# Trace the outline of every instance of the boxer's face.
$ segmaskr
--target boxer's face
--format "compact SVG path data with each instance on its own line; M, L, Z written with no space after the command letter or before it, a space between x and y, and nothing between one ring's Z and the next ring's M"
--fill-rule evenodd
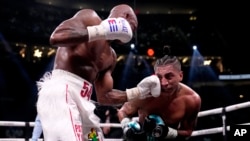
M171 65L159 66L157 67L155 71L155 74L159 77L161 85L161 88L163 92L171 93L177 89L180 81L182 81L183 75L182 71L180 71L174 68L173 65L169 64Z

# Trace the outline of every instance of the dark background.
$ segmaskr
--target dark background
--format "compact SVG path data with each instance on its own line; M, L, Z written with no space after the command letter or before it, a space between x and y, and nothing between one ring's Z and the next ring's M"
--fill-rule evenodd
M135 37L131 42L136 44L136 51L132 52L137 56L147 56L146 52L148 48L153 48L156 52L155 56L160 57L163 45L169 45L173 54L179 56L192 56L193 51L192 46L197 45L200 53L204 56L217 56L221 57L223 61L224 71L219 73L213 68L216 76L220 74L246 74L250 73L250 69L248 66L249 54L248 50L249 46L249 26L248 21L249 13L245 3L238 1L217 1L213 0L207 1L181 0L165 0L164 2L156 0L122 0L53 0L49 1L45 0L2 0L0 3L0 38L1 42L0 51L0 120L17 121L34 121L36 113L35 105L37 98L37 90L35 83L42 75L46 71L52 68L54 56L44 57L38 60L32 59L32 52L35 46L50 46L48 40L50 35L58 24L64 20L73 16L79 9L86 8L95 9L102 19L106 18L110 9L116 4L125 3L130 5L137 13L139 24L138 30ZM197 79L189 86L194 88L200 95L202 99L202 111L209 109L226 106L243 102L249 101L249 80L242 80L226 81L220 82L224 85L214 85L219 79L211 79L205 67L201 67L196 70ZM135 86L141 79L152 72L152 70L145 70L145 66L141 65L129 65L128 74L125 81L122 77L125 67L125 62L119 62L113 74L116 83L114 87L123 90L127 87ZM228 113L227 123L230 124L249 122L249 109L244 109ZM208 117L200 118L197 127L199 129L217 127L222 125L220 114ZM123 46L113 46L117 54L128 56L131 50L128 44ZM18 136L12 128L0 128L0 137ZM21 57L19 53L20 49L16 47L17 42L27 44L26 57ZM215 136L192 138L195 140L218 139L222 139L221 133ZM183 67L185 77L184 82L189 84L188 78L190 74L190 66ZM190 22L190 17L196 17L196 20ZM244 95L244 98L239 98L239 95ZM208 80L213 85L208 85ZM138 57L134 64L138 63ZM21 132L19 136L24 136ZM92 98L95 99L94 93Z

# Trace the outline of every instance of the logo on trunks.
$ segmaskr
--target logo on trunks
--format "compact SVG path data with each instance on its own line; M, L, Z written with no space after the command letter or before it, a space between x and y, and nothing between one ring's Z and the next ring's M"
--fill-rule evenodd
M82 140L82 126L77 124L75 124L75 130L77 137L79 140L80 141Z
M113 20L108 20L109 25L110 29L110 32L117 32L118 30L118 26L116 22L118 22L116 20L112 19ZM122 28L122 32L124 32L128 33L128 29L127 29L125 20L121 20Z
M83 84L83 85L82 89L80 93L83 98L86 97L87 97L88 101L90 99L92 92L92 84L91 86L88 82L84 81Z
M96 129L92 128L91 127L90 133L88 135L88 141L99 141L98 133L97 133Z

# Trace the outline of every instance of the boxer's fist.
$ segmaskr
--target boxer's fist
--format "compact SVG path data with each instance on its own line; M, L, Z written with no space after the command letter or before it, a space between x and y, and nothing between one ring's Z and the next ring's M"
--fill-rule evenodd
M141 129L141 125L136 121L132 121L128 118L124 118L121 122L122 127L124 136L126 139L132 139L138 136L139 133L140 135Z
M158 77L156 75L152 75L145 78L141 81L140 82L137 86L137 87L129 89L126 89L126 93L127 95L128 101L137 98L142 99L153 96L154 97L158 97L160 95L161 91L160 81Z
M124 43L125 43L129 42L132 38L133 34L130 25L126 19L122 18L107 18L107 19L102 21L100 25L92 26L88 26L87 28L89 37L89 41L100 40L98 39L115 40L119 40Z
M143 128L144 131L151 136L157 138L162 138L166 136L168 132L168 128L169 127L165 126L164 122L160 116L154 115L150 115L146 117L144 121Z
M150 136L157 138L172 139L177 138L178 134L178 132L177 130L167 126L164 122L160 116L156 115L150 115L146 117L143 124L143 130Z

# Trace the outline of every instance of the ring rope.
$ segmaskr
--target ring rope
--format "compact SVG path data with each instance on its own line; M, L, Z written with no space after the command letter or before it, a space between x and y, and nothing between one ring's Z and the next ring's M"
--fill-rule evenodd
M0 137L0 141L28 141L22 138L9 138L1 139ZM123 139L105 139L102 141L123 141ZM38 139L38 141L45 141L42 139ZM29 141L32 141L30 138Z
M225 112L229 112L244 108L246 108L250 107L250 102L244 102L242 103L236 104L225 107ZM198 115L198 117L202 117L210 115L219 114L221 114L223 112L223 108L216 108L214 109L208 110L199 112Z
M191 136L192 137L206 135L221 133L223 132L223 127L218 127L214 128L206 129L194 131L193 132ZM25 141L25 139L19 138L9 138L5 139L7 138L4 139L0 138L0 141ZM104 141L122 141L122 139L104 139ZM241 125L250 125L250 123L244 123L242 124L238 124ZM230 126L227 126L227 131L230 131ZM41 141L43 141L43 139L38 140ZM108 125L104 125L106 126L110 125L109 124L106 124ZM112 125L111 123L110 126L111 125Z
M214 134L223 132L223 127L215 127L217 128L213 128L200 130L193 131L191 137L205 135ZM35 123L36 122L27 122L9 121L0 121L0 126L11 126L24 127L28 125L31 127L34 127ZM231 105L224 108L225 112L229 112L244 108L246 108L250 107L250 102L243 102L243 103ZM198 113L198 117L202 117L210 115L219 114L223 112L223 108L216 108L210 110L202 111ZM107 127L121 128L121 124L117 123L100 123L100 127ZM25 139L20 139L16 138L14 139L10 138L6 139L7 138L3 139L0 138L0 141L25 141ZM103 141L122 141L122 139L106 139ZM250 125L250 123L243 123L239 125ZM230 126L226 126L226 130L230 131ZM134 117L133 119L138 119L138 117Z
M15 126L22 127L26 126L27 123L28 123L29 126L34 127L35 123L35 122L26 122L10 121L0 121L0 126ZM250 102L243 102L245 103L236 104L225 107L225 110L226 112L230 112L236 110L244 108L246 108L250 107ZM222 113L223 109L224 108L216 108L214 109L208 110L199 112L198 115L198 117L202 117L211 115L218 114ZM113 123L108 125L104 123L101 123L100 126L103 127L107 126L120 128L122 126L118 123ZM135 120L136 120L139 118L137 117L132 118Z

